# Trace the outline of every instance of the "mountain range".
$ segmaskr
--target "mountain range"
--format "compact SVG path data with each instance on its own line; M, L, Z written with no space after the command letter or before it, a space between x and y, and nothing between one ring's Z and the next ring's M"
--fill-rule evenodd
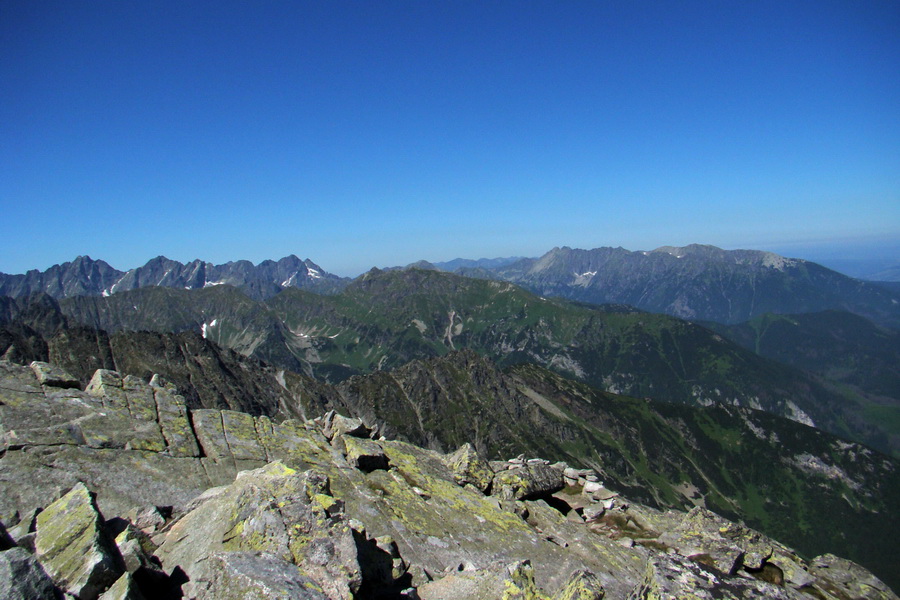
M342 288L346 280L329 273L308 259L302 260L293 255L275 261L267 260L255 265L245 260L216 265L198 259L185 264L160 256L150 260L145 265L125 271L119 271L103 261L80 255L73 261L54 266L43 272L32 270L23 275L0 274L0 296L23 297L36 293L45 293L54 298L81 296L107 296L113 293L146 287L168 287L186 289L200 289L224 284L240 287L252 298L265 298L273 296L283 289L291 287L313 290L320 293L331 293Z
M695 244L683 247L664 246L651 251L632 252L621 248L573 249L566 247L556 248L537 259L524 259L499 267L457 268L459 274L511 281L543 296L555 296L596 304L616 303L693 320L738 323L766 313L801 313L835 309L859 314L878 324L900 328L900 296L884 287L848 277L809 261L787 258L768 252L749 250L728 251L712 246Z

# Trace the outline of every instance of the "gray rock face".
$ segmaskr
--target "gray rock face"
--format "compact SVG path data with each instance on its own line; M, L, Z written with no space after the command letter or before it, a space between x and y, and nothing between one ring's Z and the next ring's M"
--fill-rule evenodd
M30 365L38 379L39 383L43 386L63 388L76 388L80 385L78 380L61 368L45 362L33 361Z
M212 554L194 574L194 579L191 583L191 596L197 600L243 600L249 598L265 598L273 600L330 600L317 582L301 574L295 565L275 555L261 552L222 552Z
M56 600L56 589L51 579L34 557L22 548L14 548L0 552L0 598L7 600Z

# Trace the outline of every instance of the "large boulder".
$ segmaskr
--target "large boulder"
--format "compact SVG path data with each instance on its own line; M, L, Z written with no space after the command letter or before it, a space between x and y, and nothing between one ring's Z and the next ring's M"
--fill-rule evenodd
M453 474L455 481L460 485L472 485L484 493L489 492L495 474L487 461L478 455L471 443L466 443L455 452L447 457L446 462Z
M240 473L232 485L206 493L196 506L170 528L157 554L166 569L181 568L190 580L188 592L199 597L216 598L227 597L228 587L236 578L252 579L254 569L247 567L248 562L266 562L270 567L259 572L260 576L283 569L282 563L289 563L305 577L313 580L329 598L349 600L360 587L362 579L355 540L349 527L340 515L328 513L336 504L327 492L327 479L314 472L298 472L277 461L259 469ZM244 553L241 559L220 556L230 552ZM259 581L251 585L263 590L267 583ZM247 553L258 553L253 559Z
M57 586L82 600L92 600L115 582L124 570L120 559L102 528L103 520L95 504L94 497L83 484L78 484L64 496L50 505L38 515L35 545L36 557Z
M538 464L525 464L499 472L493 477L492 494L501 498L518 500L542 498L548 497L565 487L564 475L561 471L548 465Z

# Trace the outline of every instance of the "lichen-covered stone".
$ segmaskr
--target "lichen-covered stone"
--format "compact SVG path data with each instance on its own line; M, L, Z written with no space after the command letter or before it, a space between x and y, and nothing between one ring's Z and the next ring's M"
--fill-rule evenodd
M603 600L605 593L603 586L599 579L591 571L581 570L574 573L565 587L553 596L553 600Z
M37 517L36 556L56 585L83 600L91 600L116 581L123 570L119 565L101 528L102 518L95 505L93 496L83 484L78 484L64 496L50 505Z
M382 448L377 442L368 439L360 438L345 435L335 438L335 443L344 451L347 462L352 466L366 472L388 468L389 461Z
M490 490L494 474L488 462L479 456L471 444L466 443L455 452L447 457L447 464L453 473L454 478L459 485L471 484L486 494Z
M254 598L273 600L330 600L320 585L314 580L302 574L295 565L273 554L261 552L242 551L214 553L197 569L192 580L188 585L191 597L197 600L243 600Z
M644 579L631 595L629 600L686 600L690 599L705 600L743 600L749 598L764 598L768 600L809 600L810 597L800 591L751 578L734 577L725 579L721 572L685 557L675 554L656 554L651 556L646 568Z
M266 461L266 454L257 436L254 417L245 413L228 410L222 410L222 419L225 438L234 460L247 460Z
M548 596L535 584L533 567L527 560L507 565L496 563L481 569L466 570L449 573L442 577L419 587L417 591L422 600L484 600L488 599L507 600L549 600Z
M565 487L564 478L562 472L547 465L534 464L532 465L524 465L496 473L492 485L492 494L501 498L518 500L545 497L549 496Z
M213 409L197 409L190 412L196 437L199 442L206 457L217 460L232 460L231 452L225 436L222 415L222 411Z
M307 493L307 479L315 475L299 473L276 461L258 470L241 472L232 484L205 499L172 526L157 553L167 570L179 565L193 582L203 575L203 565L212 555L222 552L262 552L296 565L331 597L348 600L362 583L355 542L351 531L342 518L330 515L321 505L310 500Z
M22 548L16 547L0 552L0 598L7 600L53 600L57 598L56 590L51 579L32 555Z
M329 440L344 435L363 438L369 437L371 430L361 419L357 418L347 417L330 411L323 420L323 433Z
M126 572L105 592L99 596L99 600L145 600L145 596L141 592L133 577L132 572Z
M122 378L118 372L105 369L97 369L85 390L87 393L98 398L102 398L104 406L114 406L127 408L128 402Z
M776 554L776 544L756 531L729 521L704 508L696 507L684 516L680 524L673 530L665 533L658 538L660 542L677 550L684 557L696 557L727 574L734 574L741 568L759 569ZM794 558L781 551L780 556L783 565L787 566Z
M30 366L41 385L44 386L60 388L79 388L80 384L77 378L76 378L60 367L45 362L37 361L32 361Z
M855 599L872 600L897 600L898 596L880 580L865 569L853 562L830 554L826 554L817 557L810 561L810 572L818 579L813 586L820 590L834 595L839 598L843 596Z
M155 387L154 393L159 421L167 446L167 451L174 457L199 457L199 450L188 419L188 415L183 398L166 387Z

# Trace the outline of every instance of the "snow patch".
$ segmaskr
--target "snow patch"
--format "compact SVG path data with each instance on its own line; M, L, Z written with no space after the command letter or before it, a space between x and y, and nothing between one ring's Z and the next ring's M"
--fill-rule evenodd
M218 281L210 282L209 281L205 282L203 287L205 288L207 287L211 287L225 284L226 282L222 280Z
M108 290L103 290L101 294L103 298L104 297L108 297L110 294Z
M201 327L201 331L203 339L207 339L207 335L208 325L204 322Z
M572 285L577 285L585 287L589 284L592 279L597 273L597 271L587 271L583 273L572 273L575 275L575 279Z
M318 279L322 277L320 272L318 270L311 268L307 268L309 275L314 279Z

